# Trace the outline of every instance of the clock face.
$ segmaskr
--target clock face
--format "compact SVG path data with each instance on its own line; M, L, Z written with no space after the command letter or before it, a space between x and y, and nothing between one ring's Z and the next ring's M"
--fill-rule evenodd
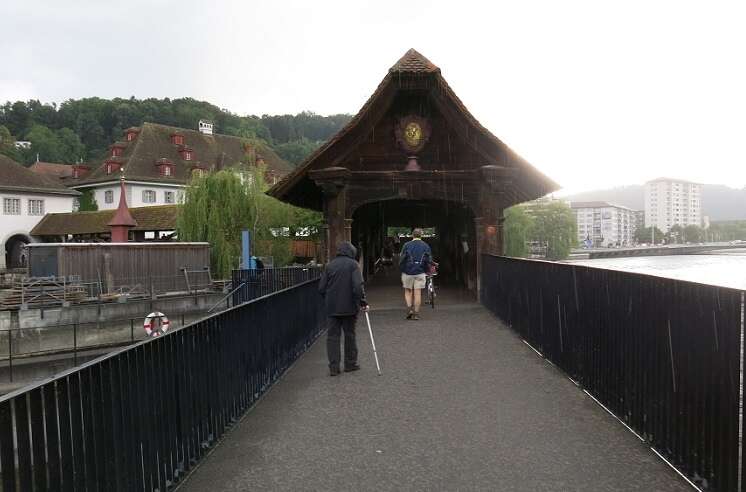
M404 137L408 145L412 147L417 147L421 143L423 135L422 129L420 125L416 122L409 122L406 126L404 130Z

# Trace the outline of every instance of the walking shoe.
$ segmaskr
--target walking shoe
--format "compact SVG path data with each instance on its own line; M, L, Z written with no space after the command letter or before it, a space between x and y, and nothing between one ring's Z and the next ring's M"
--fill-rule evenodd
M334 376L336 376L340 374L340 369L337 367L332 367L331 369L330 367L329 375L333 377Z
M407 314L406 319L412 319L414 315L414 311L410 309Z
M412 316L411 319L414 320L420 320L419 313L415 312Z
M356 363L354 365L350 365L350 366L345 365L344 372L351 372L356 371L361 369L360 365Z

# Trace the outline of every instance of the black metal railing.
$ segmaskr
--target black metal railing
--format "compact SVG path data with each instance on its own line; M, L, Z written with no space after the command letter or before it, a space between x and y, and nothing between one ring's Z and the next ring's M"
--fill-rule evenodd
M89 360L94 357L93 353L100 355L102 349L121 347L149 338L143 327L144 315L140 316L84 322L61 323L39 327L31 327L0 329L0 383L6 382L13 383L14 379L27 384L36 379L45 379L48 375L41 377L36 376L37 372L33 367L29 370L17 369L17 365L34 365L37 360L39 365L49 365L49 356L56 356L54 362L55 372L79 365L78 355ZM169 318L169 329L175 329L209 315L202 310L183 312ZM218 305L219 310L230 308L225 301ZM151 312L160 310L154 307ZM66 354L67 358L58 358Z
M697 485L709 490L726 491L742 490L742 444L739 435L743 428L738 414L743 402L743 377L744 291L645 275L565 264L490 256L483 256L480 294L483 304L514 330L528 343L567 374Z
M245 269L232 271L233 304L237 305L305 281L319 278L323 269L319 267L285 267L281 268Z
M322 330L322 309L316 281L309 281L241 305L158 337L118 351L40 383L0 397L0 480L3 492L57 490L166 490L180 480L223 434L309 346Z

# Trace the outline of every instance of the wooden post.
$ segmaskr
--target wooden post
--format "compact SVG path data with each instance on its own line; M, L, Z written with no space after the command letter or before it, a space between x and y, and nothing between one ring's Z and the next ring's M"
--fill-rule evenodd
M114 278L112 273L111 262L111 254L107 252L103 255L104 263L104 277L106 281L106 293L113 293L114 283Z

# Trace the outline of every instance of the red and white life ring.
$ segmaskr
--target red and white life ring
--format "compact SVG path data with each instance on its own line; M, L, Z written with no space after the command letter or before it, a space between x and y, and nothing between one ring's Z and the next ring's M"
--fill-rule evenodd
M148 336L155 337L159 336L167 331L170 323L167 317L162 313L157 311L149 314L144 321L144 329Z

